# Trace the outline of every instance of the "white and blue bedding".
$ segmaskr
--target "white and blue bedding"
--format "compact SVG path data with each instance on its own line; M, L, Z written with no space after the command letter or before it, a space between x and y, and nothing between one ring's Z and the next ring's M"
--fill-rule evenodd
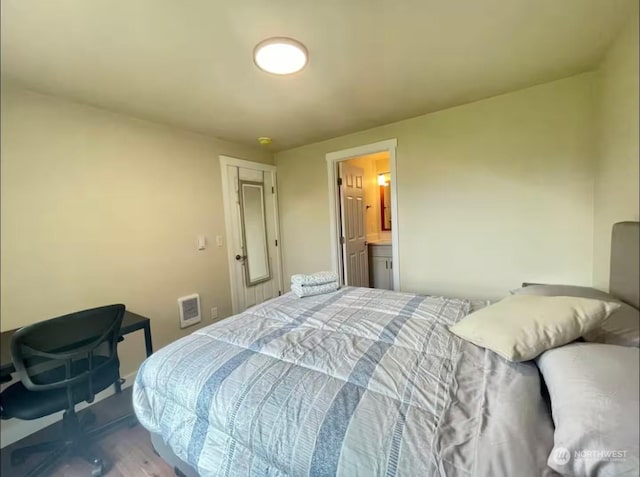
M134 407L139 420L148 430L161 436L174 453L204 476L421 476L553 475L545 463L553 445L553 426L540 393L540 382L535 364L508 362L451 334L446 328L468 314L472 304L466 300L431 297L373 289L347 287L333 293L300 299L290 293L200 330L161 349L143 363L134 385Z

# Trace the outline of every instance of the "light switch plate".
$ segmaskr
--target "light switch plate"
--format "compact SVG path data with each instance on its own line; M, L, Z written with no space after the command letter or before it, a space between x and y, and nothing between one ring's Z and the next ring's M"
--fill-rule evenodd
M218 317L218 311L217 307L212 307L211 310L211 318L213 319L217 319Z

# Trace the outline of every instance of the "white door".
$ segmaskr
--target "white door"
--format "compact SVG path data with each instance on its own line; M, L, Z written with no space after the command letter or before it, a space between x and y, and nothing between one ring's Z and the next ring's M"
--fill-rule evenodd
M221 163L223 172L225 212L232 293L232 304L234 314L281 294L282 290L277 209L276 174L273 166L232 159L221 156Z
M352 286L369 287L368 260L366 238L366 225L364 193L364 169L351 165L347 162L339 162L341 216L343 259L345 278L345 284Z

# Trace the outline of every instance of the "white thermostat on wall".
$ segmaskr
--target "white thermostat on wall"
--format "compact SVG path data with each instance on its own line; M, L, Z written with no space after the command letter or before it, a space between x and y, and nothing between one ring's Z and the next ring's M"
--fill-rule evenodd
M178 298L178 303L180 322L180 328L184 328L195 324L201 321L200 303L199 294L194 294Z

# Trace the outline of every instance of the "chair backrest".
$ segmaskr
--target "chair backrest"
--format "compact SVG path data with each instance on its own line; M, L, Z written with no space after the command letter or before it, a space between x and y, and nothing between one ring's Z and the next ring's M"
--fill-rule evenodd
M106 367L118 363L117 342L125 309L121 303L82 311L35 323L19 330L12 336L11 349L13 363L24 386L31 391L44 391L66 387L68 398L72 406L72 387L86 382L91 402L94 395L92 381Z

